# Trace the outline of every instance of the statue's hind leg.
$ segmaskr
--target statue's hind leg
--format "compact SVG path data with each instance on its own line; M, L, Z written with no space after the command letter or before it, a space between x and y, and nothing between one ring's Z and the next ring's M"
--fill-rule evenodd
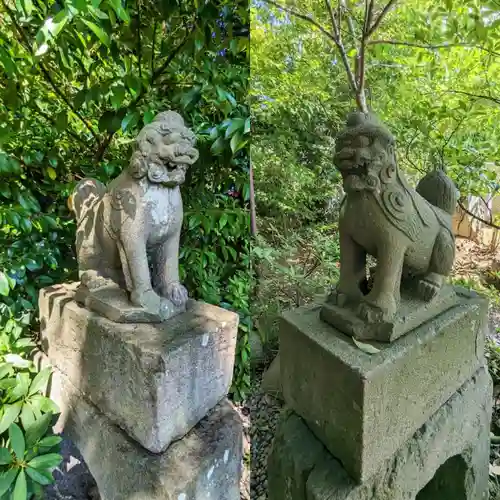
M450 273L452 269L455 255L455 240L453 234L445 228L441 228L437 236L434 246L428 271L426 275L419 280L417 289L420 296L423 300L430 301L439 293L444 283L446 278Z

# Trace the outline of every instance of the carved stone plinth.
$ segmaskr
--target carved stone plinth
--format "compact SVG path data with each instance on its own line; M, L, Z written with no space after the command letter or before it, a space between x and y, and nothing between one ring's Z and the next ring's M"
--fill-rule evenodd
M392 343L375 343L381 351L371 355L358 348L350 337L340 332L319 318L320 305L305 307L286 313L282 320L280 335L280 363L283 393L286 404L305 420L310 429L356 481L365 481L378 471L383 461L391 457L484 363L484 333L487 323L487 302L464 290L459 291L458 304Z
M388 320L375 323L368 323L360 318L356 311L358 303L340 306L326 302L321 309L319 317L342 332L352 336L359 340L375 340L383 342L391 342L455 305L458 301L453 287L449 285L443 287L431 301L426 301L403 289L399 306L393 317Z
M42 345L51 362L94 404L114 422L145 448L154 453L162 452L175 440L182 437L196 424L227 394L232 380L238 321L236 314L211 305L192 301L187 312L158 324L122 324L111 321L79 305L73 298L77 284L56 286L43 289L40 294L40 313Z
M171 445L163 454L152 454L134 441L91 403L57 368L51 383L51 396L61 407L62 413L54 430L65 434L76 445L98 485L101 500L239 500L239 484L242 460L242 425L240 417L230 402L224 399L184 437Z
M492 384L487 370L482 367L406 441L398 449L392 456L379 462L377 473L360 484L352 479L337 459L327 451L302 419L293 412L287 412L278 428L268 463L269 500L481 500L486 500L488 495L489 436Z

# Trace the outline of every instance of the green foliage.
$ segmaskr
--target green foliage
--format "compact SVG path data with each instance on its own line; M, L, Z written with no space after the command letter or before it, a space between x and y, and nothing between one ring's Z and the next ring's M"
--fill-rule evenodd
M24 500L34 495L39 496L43 494L43 487L54 482L53 471L62 462L62 457L54 451L58 446L62 439L57 436L47 435L51 421L52 414L50 413L23 429L13 422L8 429L8 437L4 439L0 448L0 497L15 500Z

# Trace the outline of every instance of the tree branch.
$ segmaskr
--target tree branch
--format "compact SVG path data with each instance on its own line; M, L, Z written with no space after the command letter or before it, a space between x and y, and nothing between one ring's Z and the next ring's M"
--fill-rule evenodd
M461 201L458 201L458 205L460 208L462 210L467 214L482 223L486 225L495 229L500 230L500 226L499 226L495 224L491 221L490 222L485 220L478 216L473 213L466 208Z
M308 22L313 25L320 30L323 34L336 43L336 37L331 33L319 23L310 16L301 13L292 8L285 6L271 0L263 0L268 4L272 5L296 17Z
M475 98L488 100L497 103L495 104L500 104L500 98L496 98L491 96L480 94L476 94L464 91L452 90L447 90L443 91L446 93L450 93L464 95Z
M195 19L191 28L187 30L184 37L181 41L171 52L163 64L157 70L153 71L150 87L147 90L151 89L157 79L161 76L185 45L196 28L197 19ZM95 159L96 162L100 162L103 158L106 151L114 136L115 132L110 132L104 139L100 145L96 154ZM129 108L135 108L145 96L148 92L141 86L141 90L135 99L129 106Z
M67 105L70 110L86 127L95 139L99 139L98 135L93 128L76 109L56 84L49 72L44 66L42 62L38 60L38 65L43 75L57 96ZM1 0L3 5L16 29L17 32L23 41L30 53L33 54L33 49L31 44L22 27L18 23L14 14L6 4L5 0Z
M155 51L156 39L157 23L156 21L154 22L153 31L152 45L151 64L151 77L152 79L152 77L154 73ZM151 79L151 85L154 81Z
M369 45L386 44L390 45L401 46L405 46L429 50L445 49L457 47L461 47L474 48L488 53L492 55L500 57L500 53L491 50L484 47L468 43L454 43L432 44L425 44L413 42L400 41L396 40L386 40L371 40L366 43Z
M347 16L346 17L349 31L354 41L357 39L356 33L353 22L352 15L346 4L346 0L339 0L339 4L342 8L347 14Z
M340 26L337 21L331 4L330 0L324 0L327 7L334 32L335 36L334 35L333 40L339 51L344 67L346 71L350 87L356 96L357 94L357 84L355 76L349 64L349 60L344 46L341 39Z
M360 110L364 113L368 112L365 93L365 75L366 43L369 29L370 29L372 19L374 4L374 0L365 0L365 12L364 21L359 50L358 54L357 67L357 103Z
M138 66L139 76L142 81L142 51L141 28L141 2L139 1L137 5L137 47L138 55L137 53L138 61Z
M33 110L48 121L53 125L55 126L55 121L52 117L52 116L47 113L46 113L37 107L34 107ZM66 128L65 132L83 145L87 147L88 145L86 141L84 140L77 134L68 128Z
M371 27L370 26L366 35L366 39L368 39L377 29L381 23L384 18L394 6L396 4L397 0L389 0L389 1L378 16L375 21Z

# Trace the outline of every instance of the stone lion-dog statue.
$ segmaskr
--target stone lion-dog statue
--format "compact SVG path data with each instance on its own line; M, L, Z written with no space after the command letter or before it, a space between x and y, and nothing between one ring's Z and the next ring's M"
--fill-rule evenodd
M399 306L401 285L409 284L412 292L420 301L429 302L437 296L452 268L455 255L455 240L452 228L452 216L455 210L458 192L452 181L440 169L422 177L415 190L408 184L397 165L394 138L388 129L372 115L355 112L348 117L346 129L337 137L334 163L341 173L345 194L339 218L340 252L340 276L337 285L326 301L341 307L348 303L354 304L357 317L368 323L388 322L392 320ZM367 277L367 254L373 256L377 262L372 278Z
M134 150L128 166L107 186L94 179L83 179L76 186L69 200L69 205L75 214L77 222L76 249L81 283L90 291L99 288L103 281L110 280L128 293L130 303L163 321L184 310L188 299L187 291L179 279L179 242L183 217L183 209L180 186L184 182L187 169L198 159L199 153L195 146L195 134L185 126L183 118L175 112L167 111L158 114L151 123L145 125L136 138Z

